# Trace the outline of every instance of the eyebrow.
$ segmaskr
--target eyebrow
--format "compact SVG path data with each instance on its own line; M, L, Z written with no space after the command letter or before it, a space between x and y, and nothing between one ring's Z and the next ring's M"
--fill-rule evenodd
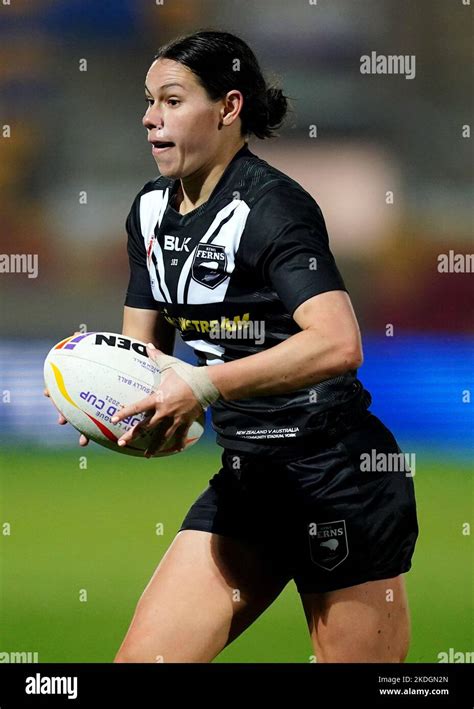
M173 86L179 86L184 89L186 88L182 85L176 82L172 82L172 83L165 84L160 87L160 90L166 88ZM151 95L152 95L151 91L148 88L145 83L145 90Z

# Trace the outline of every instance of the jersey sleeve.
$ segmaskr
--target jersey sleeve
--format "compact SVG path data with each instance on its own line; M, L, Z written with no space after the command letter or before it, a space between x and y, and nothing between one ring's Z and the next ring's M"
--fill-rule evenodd
M154 298L152 293L149 274L146 261L147 257L143 237L141 233L139 215L139 202L142 192L140 192L135 199L126 220L127 242L127 249L129 261L130 275L124 305L131 307L154 310L152 309L158 309L158 303Z
M275 291L288 311L292 315L299 305L315 295L334 290L347 290L329 247L329 240L324 218L317 202L302 188L284 184L273 187L260 197L251 209L248 218L246 227L249 227L248 243L252 244L252 254L250 258L252 267L262 274L265 284Z

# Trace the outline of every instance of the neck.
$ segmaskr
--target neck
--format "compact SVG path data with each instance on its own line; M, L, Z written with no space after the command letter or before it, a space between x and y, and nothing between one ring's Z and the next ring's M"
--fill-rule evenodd
M214 188L217 184L234 155L245 145L246 141L242 141L233 145L222 153L217 160L214 160L211 165L205 164L201 168L191 175L180 179L180 185L177 195L177 203L179 207L179 211L184 214L198 207L208 200Z

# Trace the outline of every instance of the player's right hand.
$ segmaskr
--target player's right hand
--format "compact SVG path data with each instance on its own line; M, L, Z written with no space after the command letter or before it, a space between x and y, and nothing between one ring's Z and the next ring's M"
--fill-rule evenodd
M59 411L52 400L51 400L53 404L58 412L58 424L61 425L68 423L66 418ZM89 439L85 435L81 434L79 440L79 445L84 446L88 445ZM43 392L46 397L51 398L48 389L45 387ZM77 335L81 334L78 330L73 335Z

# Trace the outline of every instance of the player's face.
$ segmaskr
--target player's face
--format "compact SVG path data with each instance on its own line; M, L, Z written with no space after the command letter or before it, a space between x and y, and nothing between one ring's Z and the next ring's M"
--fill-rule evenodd
M153 62L146 77L145 92L148 107L143 118L143 124L147 129L152 153L161 174L172 179L182 178L192 174L204 165L209 164L218 153L223 139L219 127L223 103L211 101L195 75L179 62L166 59L160 59ZM162 148L156 144L160 141L166 141Z

